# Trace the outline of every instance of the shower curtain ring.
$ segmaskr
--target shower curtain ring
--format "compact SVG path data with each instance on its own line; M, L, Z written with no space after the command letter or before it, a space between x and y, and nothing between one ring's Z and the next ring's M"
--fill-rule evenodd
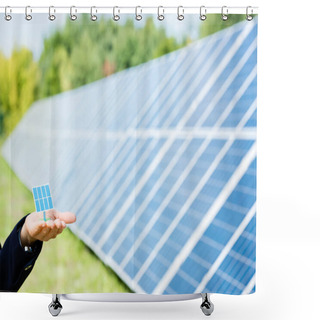
M179 21L182 21L184 18L184 11L183 6L179 6L177 10L177 13L178 17L177 17Z
M206 20L207 16L206 15L206 11L207 11L205 7L206 6L201 6L200 9L200 20L202 21Z
M55 11L54 6L50 6L49 9L49 17L48 17L50 21L54 21L56 18L56 17L53 13L52 15L52 10L55 14Z
M135 9L136 20L139 21L143 20L142 19L142 15L140 14L138 14L138 7L140 9L140 13L142 13L142 10L140 6L137 6Z
M223 21L226 21L228 18L228 10L227 6L222 6L221 13L221 17Z
M120 20L120 16L117 14L116 13L116 9L118 9L118 6L114 6L116 7L113 7L113 20L116 21ZM119 14L119 9L118 12Z
M248 6L246 9L246 20L248 21L252 21L253 19L253 15L252 17L253 11L253 10L251 6ZM251 9L251 13L249 13L249 9Z
M28 21L32 20L32 17L30 13L33 11L32 10L30 6L26 6L25 11L25 19ZM30 12L29 14L28 12L29 10Z
M73 9L76 14L77 11L75 6L71 6L70 9L70 18L73 22L74 21L77 19L77 15L73 13Z
M6 21L10 21L12 18L12 16L8 14L8 9L9 11L10 6L6 6L5 9L5 19ZM13 12L11 10L10 8L10 12Z
M96 8L95 6L91 7L90 13L92 22L93 21L96 21L97 19L97 15L95 14L93 14L93 8ZM97 10L95 9L95 13L97 13Z
M165 17L164 16L164 11L163 6L159 6L158 9L158 19L159 21L163 21ZM162 8L162 14L160 14L160 8Z

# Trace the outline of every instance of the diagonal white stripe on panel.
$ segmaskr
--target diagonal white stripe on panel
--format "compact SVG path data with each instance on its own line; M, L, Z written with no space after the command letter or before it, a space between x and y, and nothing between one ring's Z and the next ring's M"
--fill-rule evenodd
M175 90L176 96L178 96L179 91L183 91L183 95L176 104L174 99L169 99L166 103L167 109L171 108L170 114L167 117L163 125L163 128L167 128L179 112L181 108L181 106L185 106L188 100L192 99L193 101L194 91L192 90L186 90L184 86L178 85L177 89L179 90ZM203 79L207 78L205 72L199 72L199 71L207 61L203 58L206 58L207 51L211 50L211 46L207 44L203 50L203 47L199 55L193 62L192 69L196 72L188 72L188 75L192 77L192 87L196 89ZM233 34L230 29L226 35L217 46L214 51L210 57L210 62L211 60L213 65L233 35Z
M135 136L140 138L141 137L148 138L153 136L155 138L161 138L163 135L161 131L152 129L147 129L137 130L131 129L133 130L127 130L126 134L130 137ZM196 52L192 52L192 53L185 63L184 67L189 69L188 77L192 78L192 70L196 71L198 70L194 64L194 59L197 54L200 48L199 43L192 49ZM115 228L117 224L122 218L126 211L120 209L117 216L108 227L109 231L105 231L105 233L102 241L106 242L109 237L112 233L112 228ZM100 225L106 217L106 216L110 214L110 210L111 204L109 204L97 221L96 225L94 226L90 232L90 236L93 236L97 231ZM120 189L118 190L113 199L113 203L116 203L117 201L122 195L127 186L128 180L132 176L139 170L139 165L127 178ZM96 204L103 203L108 193L108 188L105 194L100 198ZM123 167L117 171L122 172L126 171L123 168L127 165L123 163ZM162 95L158 100L166 100L166 95ZM142 157L146 157L148 153L148 150L146 150ZM201 54L204 55L207 53L206 50L202 50ZM184 138L189 138L187 137L191 135L189 131ZM179 78L175 78L175 82L179 81ZM120 180L119 179L120 174L118 174L116 179ZM130 156L126 161L128 165ZM172 83L171 85L173 86L177 83ZM172 135L169 137L174 138ZM178 90L174 91L178 93ZM92 207L91 210L95 210ZM166 101L166 105L168 104Z
M142 213L141 207L145 208L145 207L154 196L158 190L161 185L165 180L187 147L190 142L190 137L187 137L182 146L178 149L170 163L165 169L158 181L153 185L152 189L151 189L141 205L135 212L134 216L130 220L113 246L109 254L113 255L118 248L122 241L128 234L131 228ZM111 233L117 224L120 220L116 218L112 223L114 223L110 227L110 231L109 236Z
M103 173L110 165L113 159L113 154L109 155L101 167L97 172L80 196L79 199L86 199L88 195L97 184L98 181ZM162 80L159 86L159 90L163 90L167 85L168 81L181 65L178 62L170 70ZM158 91L154 91L150 96L150 97L142 108L137 111L142 110L148 110L151 106L158 98ZM180 52L181 57L177 57L178 61L183 61L183 58L186 56L187 52L185 49L184 51ZM122 139L117 147L117 151L123 148L124 144L126 140ZM83 204L80 200L75 206L75 211L80 208Z
M179 122L178 127L182 128L183 126L188 120L192 115L194 110L201 101L205 96L212 86L216 81L234 55L255 25L246 24L243 30L238 36L221 62L218 67L208 80L206 84L195 99L186 113ZM132 204L136 196L141 190L153 172L157 167L161 161L163 157L169 149L174 141L174 138L169 138L160 150L155 158L130 194L120 209L118 213L114 218L107 229L98 242L98 246L101 247L106 240L110 235L112 229L121 219L127 210Z
M204 217L201 222L187 242L181 251L177 256L155 289L154 288L153 294L162 294L163 292L177 272L186 258L192 251L211 222L217 214L240 180L256 156L256 142L250 149L241 162L213 204ZM202 282L195 292L202 292ZM210 270L207 274L209 275ZM238 232L236 230L235 234Z
M228 151L235 139L238 138L238 133L241 132L243 126L250 117L256 108L256 101L254 101L240 122L237 127L232 133L227 142L223 147L200 181L186 201L184 205L180 210L174 220L168 228L147 259L137 274L134 280L138 282L151 263L170 236L172 232L182 218L189 208L192 202L196 198L203 187L213 172L219 164L222 159Z
M171 188L170 191L163 200L161 204L157 210L153 213L152 217L143 230L136 239L133 246L124 258L121 264L121 267L124 267L134 254L135 249L139 247L145 237L149 232L152 228L160 216L165 207L166 207L179 188L198 160L207 147L211 140L207 138L202 144L188 164L183 173L179 177L175 183ZM164 181L159 181L156 186L149 195L145 202L141 205L135 216L133 220L132 218L131 225L133 225L136 218L137 221L141 215L149 202L161 186ZM177 161L173 163L175 165ZM166 174L165 178L168 176Z
M242 85L236 93L235 96L229 103L223 112L218 119L215 124L215 127L220 127L231 112L234 107L236 104L240 99L248 88L253 80L257 74L257 67L255 66ZM206 114L207 118L208 114Z
M201 102L213 85L217 80L225 68L231 60L235 54L252 30L254 25L245 24L243 31L239 35L230 48L220 63L217 69L215 70L207 81L205 85L199 93L194 99L188 110L177 126L179 128L183 127L187 122L194 112L199 104ZM219 95L223 95L227 88L228 87L222 86L223 90L219 89ZM247 51L250 50L251 46ZM214 100L217 102L217 99Z
M243 295L245 294L249 294L252 290L254 287L256 283L256 276L255 273L247 285L244 289L242 293Z
M223 85L220 89L215 95L213 99L210 104L211 105L215 105L220 99L227 90L241 70L242 68L247 62L251 55L254 51L256 48L256 40L252 42L252 43L235 67ZM202 114L198 121L197 120L197 124L202 123L205 121L212 110L212 108L208 107ZM237 99L233 98L230 103L225 110L225 114L227 115L231 110L231 108L235 105L232 105L233 101ZM251 72L250 76L253 78L256 73L256 66L253 73ZM221 124L220 121L216 126ZM240 87L240 91L241 93L241 89Z
M224 248L220 253L216 260L207 273L203 278L196 289L195 292L202 292L208 282L212 277L218 269L222 263L229 253L232 248L243 232L251 220L254 216L256 211L256 202L251 208L248 213L245 217Z

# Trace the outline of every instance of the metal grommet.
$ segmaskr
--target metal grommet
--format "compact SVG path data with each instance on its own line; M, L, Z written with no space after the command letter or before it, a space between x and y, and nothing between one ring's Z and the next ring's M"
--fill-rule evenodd
M30 13L33 11L32 10L30 6L26 6L25 11L25 19L28 21L32 20L32 17ZM29 14L28 12L30 8L30 12Z
M10 6L6 6L5 9L5 19L6 21L10 21L12 18L12 16L8 14L8 9L9 11ZM11 10L10 8L10 12L13 12Z
M73 21L77 20L77 15L73 13L73 9L74 9L76 13L77 11L75 6L71 6L70 9L70 19Z
M246 9L246 20L248 21L252 21L253 19L253 15L252 17L253 11L253 10L251 6L248 6ZM249 9L251 9L251 14L249 14Z
M49 9L49 17L48 17L50 21L54 21L56 18L56 17L53 13L52 15L52 11L55 12L54 6L50 6Z
M163 21L165 17L164 16L164 11L163 6L159 6L158 9L158 19L159 21ZM162 14L160 14L160 8L162 8Z
M227 6L222 6L221 13L221 17L223 21L226 21L228 18L228 10Z
M97 19L97 15L95 14L93 14L93 8L97 8L95 6L91 7L90 13L92 22L93 21L96 21ZM95 10L95 13L97 13L97 10Z
M201 6L200 9L200 20L202 21L206 20L207 16L206 15L206 10L205 6Z
M119 6L115 6L114 8L113 6L113 20L116 21L120 20L120 16L117 14L115 12L118 7ZM119 14L119 9L118 12Z
M182 21L184 18L184 11L183 6L179 6L177 10L177 17L179 21ZM181 9L182 13L180 11Z
M135 9L135 13L136 17L134 18L138 21L141 21L142 19L142 15L140 14L138 14L138 7L140 9L140 13L142 13L142 11L140 6L137 6Z

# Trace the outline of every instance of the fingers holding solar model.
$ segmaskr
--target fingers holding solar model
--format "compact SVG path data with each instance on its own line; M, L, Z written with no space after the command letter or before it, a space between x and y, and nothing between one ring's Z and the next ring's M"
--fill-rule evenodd
M53 209L49 209L42 212L34 212L30 214L26 217L25 221L21 229L20 238L22 246L31 246L34 242L38 240L43 241L48 241L57 237L65 228L67 224L75 223L76 217L74 213L70 212L61 212L57 210Z

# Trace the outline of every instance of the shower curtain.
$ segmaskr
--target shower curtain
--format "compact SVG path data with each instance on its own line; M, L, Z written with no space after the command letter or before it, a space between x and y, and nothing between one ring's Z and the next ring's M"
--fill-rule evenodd
M22 15L14 15L10 21L1 18L0 70L1 192L0 198L1 290L8 291L57 293L96 292L129 292L155 294L219 293L230 294L246 294L255 292L256 168L257 65L257 17L248 22L243 15L230 15L224 22L219 15L210 15L203 21L196 15L186 15L181 22L173 15L168 15L160 22L155 15L144 15L139 22L133 15L122 15L117 22L109 14L101 15L94 21L85 13L72 20L69 15L60 15L53 21L49 21L48 14L35 14L30 22ZM31 228L39 228L37 234Z

